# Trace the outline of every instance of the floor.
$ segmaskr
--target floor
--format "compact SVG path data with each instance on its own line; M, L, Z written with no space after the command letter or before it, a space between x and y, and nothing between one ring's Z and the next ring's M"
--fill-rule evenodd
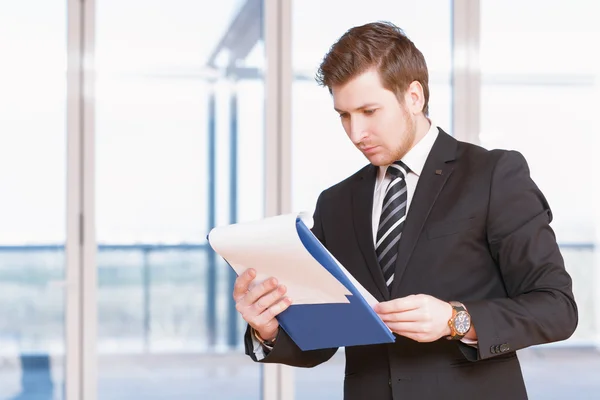
M110 356L100 358L98 366L98 400L158 399L260 400L260 367L241 354L197 355ZM600 399L600 351L589 348L532 348L519 352L530 399L551 400L567 399L571 400ZM0 399L15 400L63 400L62 384L64 380L60 368L54 362L49 375L48 368L30 368L25 375L9 361L0 359ZM336 356L326 364L313 369L294 369L295 384L295 400L334 400L342 398L343 357Z

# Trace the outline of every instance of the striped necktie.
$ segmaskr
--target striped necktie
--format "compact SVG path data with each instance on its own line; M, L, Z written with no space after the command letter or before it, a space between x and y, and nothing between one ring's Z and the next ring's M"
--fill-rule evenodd
M392 179L388 186L384 197L378 229L376 237L376 253L378 261L383 273L386 284L389 290L393 281L395 268L394 267L397 256L398 243L400 240L406 216L407 204L407 193L406 176L410 170L402 161L397 161L388 167L387 172Z

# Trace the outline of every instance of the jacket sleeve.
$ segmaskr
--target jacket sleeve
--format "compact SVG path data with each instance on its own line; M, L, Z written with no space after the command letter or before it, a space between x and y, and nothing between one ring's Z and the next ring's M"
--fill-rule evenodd
M530 177L529 169L523 155L514 151L501 151L493 171L487 219L487 239L490 252L498 267L509 297L465 302L478 336L478 349L460 344L461 351L472 361L488 358L534 345L564 340L572 335L578 324L578 311L572 291L572 280L567 272L553 231L550 225L552 214L546 199Z
M254 361L265 363L276 363L299 367L314 367L330 359L336 352L338 348L325 349L306 351L302 351L281 327L275 341L273 348L264 352L264 358L258 357L255 351L255 343L252 339L250 327L248 325L244 337L245 353L251 357ZM326 245L321 218L321 213L323 193L319 197L313 217L313 224L312 233L320 240L323 245Z

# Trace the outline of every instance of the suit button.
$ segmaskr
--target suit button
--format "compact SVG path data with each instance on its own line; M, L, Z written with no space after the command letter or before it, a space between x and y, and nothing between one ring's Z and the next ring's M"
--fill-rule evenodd
M496 352L496 346L493 346L493 344L490 348L490 352L493 354L497 353Z
M500 346L500 351L502 352L506 352L511 349L510 348L508 345L508 344L505 343Z
M389 386L393 385L392 384L392 380L390 378L388 382Z

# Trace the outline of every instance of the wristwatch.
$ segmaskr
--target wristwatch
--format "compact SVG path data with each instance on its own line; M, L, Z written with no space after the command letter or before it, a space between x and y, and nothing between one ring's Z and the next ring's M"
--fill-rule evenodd
M268 347L266 348L272 349L275 344L276 338L276 336L274 339L270 340L264 340L258 333L254 328L251 328L252 333L257 341L262 345Z
M471 317L462 303L454 301L450 301L449 303L452 307L452 317L449 319L448 324L451 331L451 335L446 337L449 340L460 340L467 334L471 327Z

